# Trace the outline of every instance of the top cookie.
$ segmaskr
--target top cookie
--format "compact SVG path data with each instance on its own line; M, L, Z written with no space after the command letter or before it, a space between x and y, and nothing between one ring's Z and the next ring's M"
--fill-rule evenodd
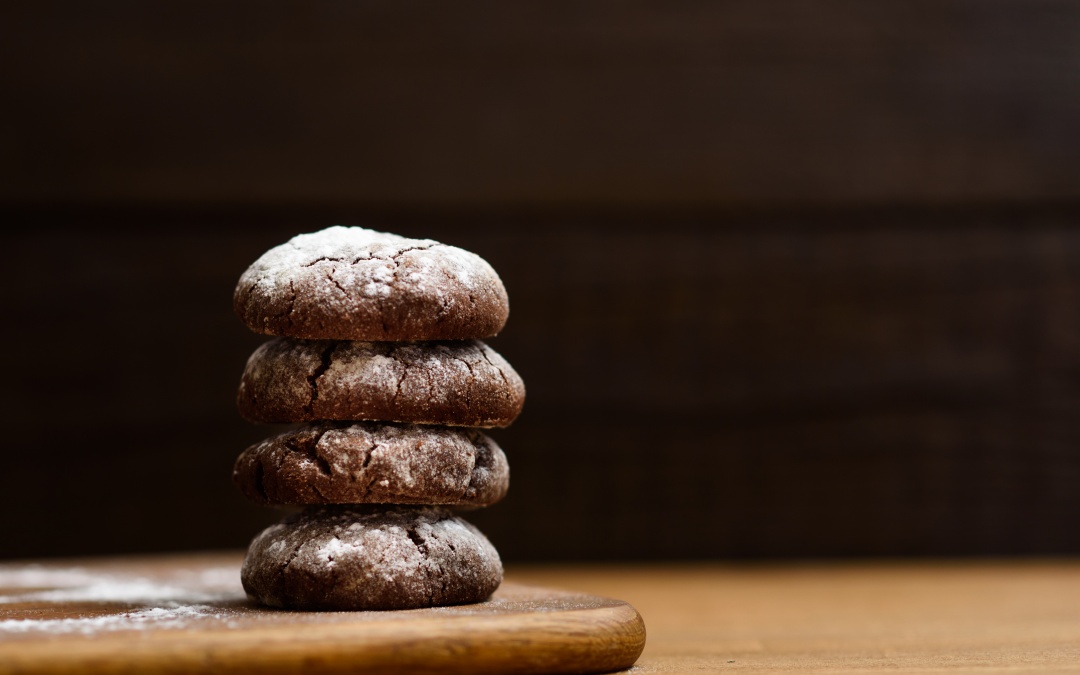
M299 235L263 254L240 278L234 294L234 310L247 326L257 333L312 339L391 341L479 339L496 335L505 323L509 312L507 294L499 277L486 261L470 252L430 240L416 240L356 227L336 226L313 233Z

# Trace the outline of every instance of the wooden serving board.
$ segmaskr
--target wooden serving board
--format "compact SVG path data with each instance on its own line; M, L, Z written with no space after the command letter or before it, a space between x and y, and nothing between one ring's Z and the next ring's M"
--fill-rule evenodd
M239 583L240 555L188 555L179 556L0 565L0 673L127 673L151 671L165 673L356 673L360 672L539 673L604 672L630 668L645 646L645 628L635 608L618 600L505 582L490 601L474 605L388 612L293 612L262 608L247 599Z

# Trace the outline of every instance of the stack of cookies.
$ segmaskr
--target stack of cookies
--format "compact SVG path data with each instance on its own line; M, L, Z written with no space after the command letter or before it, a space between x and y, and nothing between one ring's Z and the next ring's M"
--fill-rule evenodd
M509 315L504 285L489 264L474 254L429 240L415 240L359 228L336 227L296 237L264 254L242 275L234 295L234 308L249 329L278 337L257 348L246 365L237 398L241 414L252 422L300 424L249 448L236 461L233 481L250 500L263 505L304 507L302 511L263 531L251 542L241 573L246 592L266 605L296 609L354 610L401 609L476 602L486 599L501 583L502 567L496 550L477 529L452 513L450 507L482 508L503 498L508 486L508 466L502 450L478 428L506 427L518 416L524 401L524 383L505 360L479 339L496 335Z

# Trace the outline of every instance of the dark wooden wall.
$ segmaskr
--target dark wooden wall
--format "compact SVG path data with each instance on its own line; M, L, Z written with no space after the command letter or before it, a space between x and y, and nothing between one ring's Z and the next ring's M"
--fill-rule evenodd
M378 2L250 0L76 3L69 0L43 0L4 10L0 76L5 92L0 197L12 200L78 200L320 204L330 202L492 206L524 204L659 205L798 202L1008 200L1078 198L1080 83L1080 14L1069 0L768 1L578 2Z
M494 434L511 459L513 482L507 501L471 516L510 560L1041 553L1080 553L1080 132L1080 7L1068 2L975 2L389 3L122 3L53 2L0 10L0 214L8 233L0 250L2 409L7 411L0 476L0 558L241 546L275 514L245 504L227 480L234 455L272 430L246 425L232 407L245 356L259 343L230 313L231 287L255 256L295 234L341 222L438 239L479 252L500 271L511 294L511 322L493 344L518 368L530 390L524 415L512 428Z

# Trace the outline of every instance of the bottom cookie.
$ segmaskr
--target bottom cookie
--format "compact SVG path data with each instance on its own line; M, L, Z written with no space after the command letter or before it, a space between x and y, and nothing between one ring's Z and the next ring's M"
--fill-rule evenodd
M267 606L304 610L376 610L407 609L478 602L488 599L502 581L502 565L495 548L475 527L444 509L428 507L379 506L313 506L262 531L251 543L240 574L246 593Z

